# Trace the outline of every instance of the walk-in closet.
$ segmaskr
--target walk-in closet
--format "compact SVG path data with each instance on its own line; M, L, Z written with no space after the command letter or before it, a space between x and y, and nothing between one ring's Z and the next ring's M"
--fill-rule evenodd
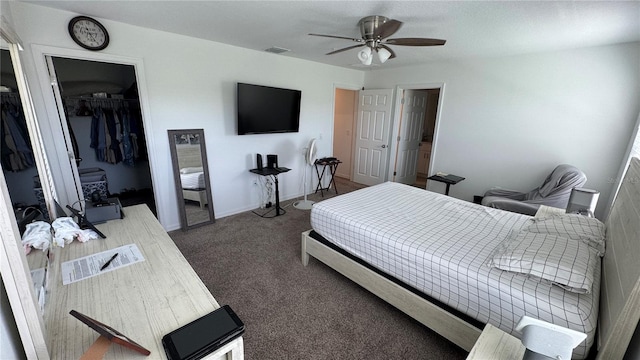
M118 197L123 206L145 203L155 212L155 204L142 117L134 66L74 59L53 57L53 64L57 78L67 123L69 141L72 146L85 199L89 200L98 195L102 198Z

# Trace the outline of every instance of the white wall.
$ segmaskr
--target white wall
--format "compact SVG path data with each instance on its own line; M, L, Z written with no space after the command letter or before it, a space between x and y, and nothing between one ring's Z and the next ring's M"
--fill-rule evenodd
M431 64L417 67L366 72L365 88L393 88L397 85L436 82L445 82L440 120L437 126L437 137L432 154L432 171L441 171L467 177L460 183L451 187L451 195L468 201L493 186L524 190L529 190L539 185L557 164L569 163L583 170L589 179L585 187L601 191L600 202L595 214L602 215L625 150L640 107L640 69L640 43L597 47L558 52ZM429 184L429 189L443 192L444 184Z
M279 166L291 167L292 171L280 176L281 199L300 196L302 192L303 149L312 137L318 138L319 156L331 155L334 83L362 86L365 77L362 71L339 68L268 53L250 50L100 19L110 33L111 45L101 53L143 59L151 119L144 119L149 123L147 137L154 148L150 151L152 170L154 177L160 220L166 229L176 229L179 223L166 129L204 128L216 217L221 217L259 207L259 194L252 188L253 176L247 171L255 166L255 154L279 154ZM243 82L302 90L300 133L236 136L235 87L236 82ZM67 23L76 14L23 3L11 3L16 30L25 44L25 64L40 122L47 122L45 103L51 95L42 93L38 81L35 62L43 59L34 59L31 44L40 44L77 50L78 46L71 40L67 32Z

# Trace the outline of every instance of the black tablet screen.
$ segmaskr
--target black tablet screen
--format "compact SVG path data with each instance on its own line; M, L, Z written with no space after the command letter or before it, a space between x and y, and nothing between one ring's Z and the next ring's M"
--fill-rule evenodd
M224 308L221 308L201 318L171 334L172 341L176 351L180 359L186 358L201 350L211 343L213 339L221 339L227 337L237 330L242 325L238 325L231 316Z

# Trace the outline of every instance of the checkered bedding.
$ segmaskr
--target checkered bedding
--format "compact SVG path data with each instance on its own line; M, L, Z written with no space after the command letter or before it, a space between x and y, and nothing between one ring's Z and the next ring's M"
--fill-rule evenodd
M515 327L524 314L586 333L588 338L574 350L573 358L584 359L593 343L597 323L600 277L599 262L591 294L572 293L545 281L490 267L489 260L495 248L513 231L517 231L531 224L531 217L519 214L486 207L402 184L387 182L336 197L314 204L311 213L311 227L327 240L384 272L465 314L483 323L489 323L518 337Z
M194 190L201 189L205 188L204 173L202 172L194 172L196 173L180 174L181 183L182 189L189 189Z

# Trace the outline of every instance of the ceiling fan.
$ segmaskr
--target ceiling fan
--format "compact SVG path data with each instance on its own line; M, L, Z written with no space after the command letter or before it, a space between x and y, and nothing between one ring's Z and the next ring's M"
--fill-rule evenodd
M395 52L387 45L414 46L440 46L445 44L446 40L425 38L400 38L386 39L399 30L403 23L397 20L391 19L384 16L374 15L362 18L358 23L362 38L357 38L309 33L309 35L350 40L360 43L359 44L340 49L325 54L330 55L353 49L360 47L366 47L358 53L358 59L365 65L371 65L373 57L373 52L376 52L381 63L396 57Z

